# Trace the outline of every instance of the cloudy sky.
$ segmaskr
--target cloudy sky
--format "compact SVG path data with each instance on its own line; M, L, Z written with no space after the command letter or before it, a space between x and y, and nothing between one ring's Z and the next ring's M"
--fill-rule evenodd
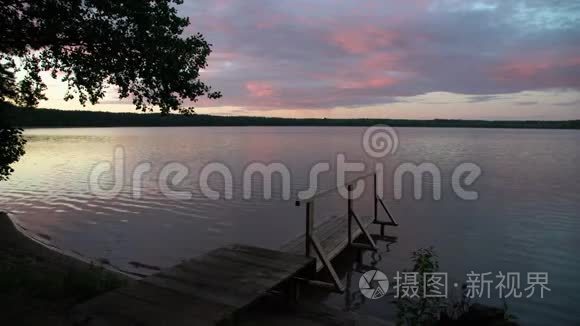
M180 8L180 14L190 17L191 23L188 33L202 32L213 46L210 64L202 76L209 84L223 93L223 100L198 102L198 112L215 114L308 117L349 117L499 119L580 119L580 0L522 0L474 1L446 0L270 0L187 0ZM50 100L41 106L60 108L79 108L76 102L62 102L63 86L48 79ZM120 111L132 111L130 104L117 101L113 91L103 103L89 109Z

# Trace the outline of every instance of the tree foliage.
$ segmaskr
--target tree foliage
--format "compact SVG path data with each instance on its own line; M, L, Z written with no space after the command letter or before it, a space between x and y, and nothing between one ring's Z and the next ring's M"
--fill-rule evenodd
M218 98L222 95L200 80L200 70L207 66L207 59L211 52L210 44L201 35L188 32L189 18L179 16L176 9L183 1L177 0L0 0L0 98L0 102L12 101L21 106L34 107L45 98L46 86L40 74L44 71L66 83L68 87L65 100L78 99L83 106L88 103L95 104L104 98L106 90L110 87L116 88L120 99L130 98L138 111L151 111L157 108L164 114L171 112L191 113L194 109L183 104L197 102L200 97ZM1 135L9 138L0 140L5 145L7 141L20 139L14 143L16 151L8 153L6 157L19 158L13 153L20 153L22 143L17 130L4 128ZM2 165L3 174L11 170L6 165ZM11 163L3 159L2 164Z
M421 294L416 296L410 295L408 296L400 295L395 302L398 309L397 316L397 325L434 325L439 318L442 307L442 300L438 297L428 297ZM439 272L439 264L437 256L433 247L421 248L412 253L413 268L411 272L417 275L417 288L423 290L426 285L424 276L434 273Z
M89 102L94 104L104 97L107 85L118 87L119 98L131 98L137 109L145 111L158 107L163 114L172 111L191 112L193 108L183 108L184 99L195 102L203 95L216 99L222 95L199 79L199 71L207 66L207 58L211 51L210 46L201 34L183 36L190 19L177 16L176 5L182 4L182 0L156 0L152 1L132 0L0 0L3 9L0 14L0 51L3 63L3 72L21 69L27 74L17 85L15 92L20 94L15 97L8 92L0 95L12 98L22 105L33 106L37 104L46 87L39 76L40 71L50 71L52 76L66 82L69 88L66 99L77 98L83 105ZM14 57L20 62L19 68L14 68Z
M6 180L10 174L14 171L10 165L14 162L18 161L23 154L24 156L24 146L26 141L22 137L22 130L17 128L0 128L0 181Z
M489 325L517 326L516 317L508 312L508 307L505 301L503 308L499 308L471 302L467 289L467 285L463 284L459 293L452 293L448 283L447 272L439 272L439 259L433 247L419 249L413 252L411 256L413 267L411 271L406 270L402 273L409 273L416 276L416 283L410 282L405 286L409 289L406 293L399 288L395 289L399 295L394 302L397 308L397 325L422 326ZM434 287L435 283L431 283L428 279L438 273L438 277L444 277L437 285L443 296L430 292ZM405 281L404 277L395 286L402 286ZM409 290L416 285L417 293Z

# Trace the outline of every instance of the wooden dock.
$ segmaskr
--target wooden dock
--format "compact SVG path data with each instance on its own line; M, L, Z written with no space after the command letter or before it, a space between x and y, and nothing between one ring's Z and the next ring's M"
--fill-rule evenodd
M307 274L312 274L315 266L313 258L260 248L238 245L233 245L212 251L199 258L190 260L170 269L146 278L131 285L103 295L77 307L74 312L75 325L99 326L104 325L158 326L197 325L214 325L234 317L235 312L248 306L272 289L295 277L303 277Z
M321 249L325 252L328 260L332 260L342 252L349 244L347 234L347 228L348 220L346 215L332 217L317 226L315 231L320 242ZM295 239L287 243L280 248L281 251L300 255L304 255L306 243L306 234L302 234ZM373 217L369 216L361 216L361 222L364 229L373 223ZM364 233L358 225L354 225L352 232L352 239L356 239ZM324 268L324 264L321 258L316 255L316 271L319 272Z
M343 292L345 288L337 274L331 262L336 257L347 247L370 250L377 250L376 242L367 229L370 224L378 224L381 228L381 236L384 236L384 226L399 226L378 194L378 178L376 173L371 173L354 179L341 186L323 191L307 199L296 201L296 206L305 206L305 233L282 247L282 251L298 254L302 251L306 257L316 257L316 271L327 270L332 280L332 284L314 280L310 280L310 284L332 288L339 292ZM344 189L346 193L346 211L344 215L332 217L324 221L318 226L315 222L315 207L318 200L334 192L339 192ZM373 200L374 208L372 217L368 216L357 215L354 205L353 185L364 179L368 179L371 175L373 179ZM384 210L389 221L382 221L377 217L380 207ZM363 242L355 242L358 237L363 238Z
M396 226L397 224L376 192L377 177L373 173L375 186L374 203L374 216L357 216L351 198L352 184L361 178L353 180L345 185L348 195L346 199L347 209L344 215L328 218L317 225L313 222L315 201L329 191L326 191L306 200L297 201L297 206L305 205L306 232L283 246L279 251L241 245L234 245L214 250L198 258L187 261L179 265L136 282L124 288L108 293L76 307L73 316L75 325L92 326L105 326L128 325L134 326L163 325L213 325L227 321L235 320L237 313L272 291L292 281L295 286L303 283L327 287L340 292L344 291L344 287L335 271L331 261L347 247L376 250L376 244L366 228L372 223L380 225L382 235L386 226ZM325 269L332 278L332 284L316 280L316 273ZM380 203L384 209L390 221L380 221L377 214ZM356 238L362 238L364 242L356 242Z

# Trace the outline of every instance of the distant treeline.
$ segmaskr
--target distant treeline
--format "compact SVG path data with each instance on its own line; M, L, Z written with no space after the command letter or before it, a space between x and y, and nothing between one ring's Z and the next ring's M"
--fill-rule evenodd
M32 109L15 107L4 103L0 105L1 119L7 119L11 125L27 128L32 127L138 127L161 126L368 126L380 124L399 127L458 127L481 128L530 128L553 129L580 129L580 120L560 121L499 121L477 120L447 120L443 119L427 120L371 119L300 119L234 116L191 115L187 116L172 114L164 116L156 113L143 114L137 113L118 113L87 111L71 111L48 109Z

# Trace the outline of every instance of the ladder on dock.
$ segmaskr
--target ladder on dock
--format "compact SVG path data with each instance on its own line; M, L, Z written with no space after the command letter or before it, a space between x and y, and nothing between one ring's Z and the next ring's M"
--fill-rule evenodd
M382 236L384 236L384 226L399 226L395 220L384 202L378 193L378 178L377 173L370 173L351 180L343 185L320 192L310 198L296 201L296 206L305 206L306 233L282 246L281 250L289 253L298 254L302 253L306 256L316 258L316 272L326 269L332 278L333 284L309 279L310 284L334 288L332 289L343 293L345 289L331 262L337 256L348 247L365 250L378 250L375 242L367 229L372 223L380 226ZM315 227L314 220L315 205L316 201L332 192L337 191L342 187L346 190L346 212L342 215L330 218ZM364 179L369 179L372 175L373 181L373 216L359 216L355 211L353 201L353 185ZM388 221L381 221L378 216L380 207L386 214ZM359 237L363 238L367 243L355 242Z

